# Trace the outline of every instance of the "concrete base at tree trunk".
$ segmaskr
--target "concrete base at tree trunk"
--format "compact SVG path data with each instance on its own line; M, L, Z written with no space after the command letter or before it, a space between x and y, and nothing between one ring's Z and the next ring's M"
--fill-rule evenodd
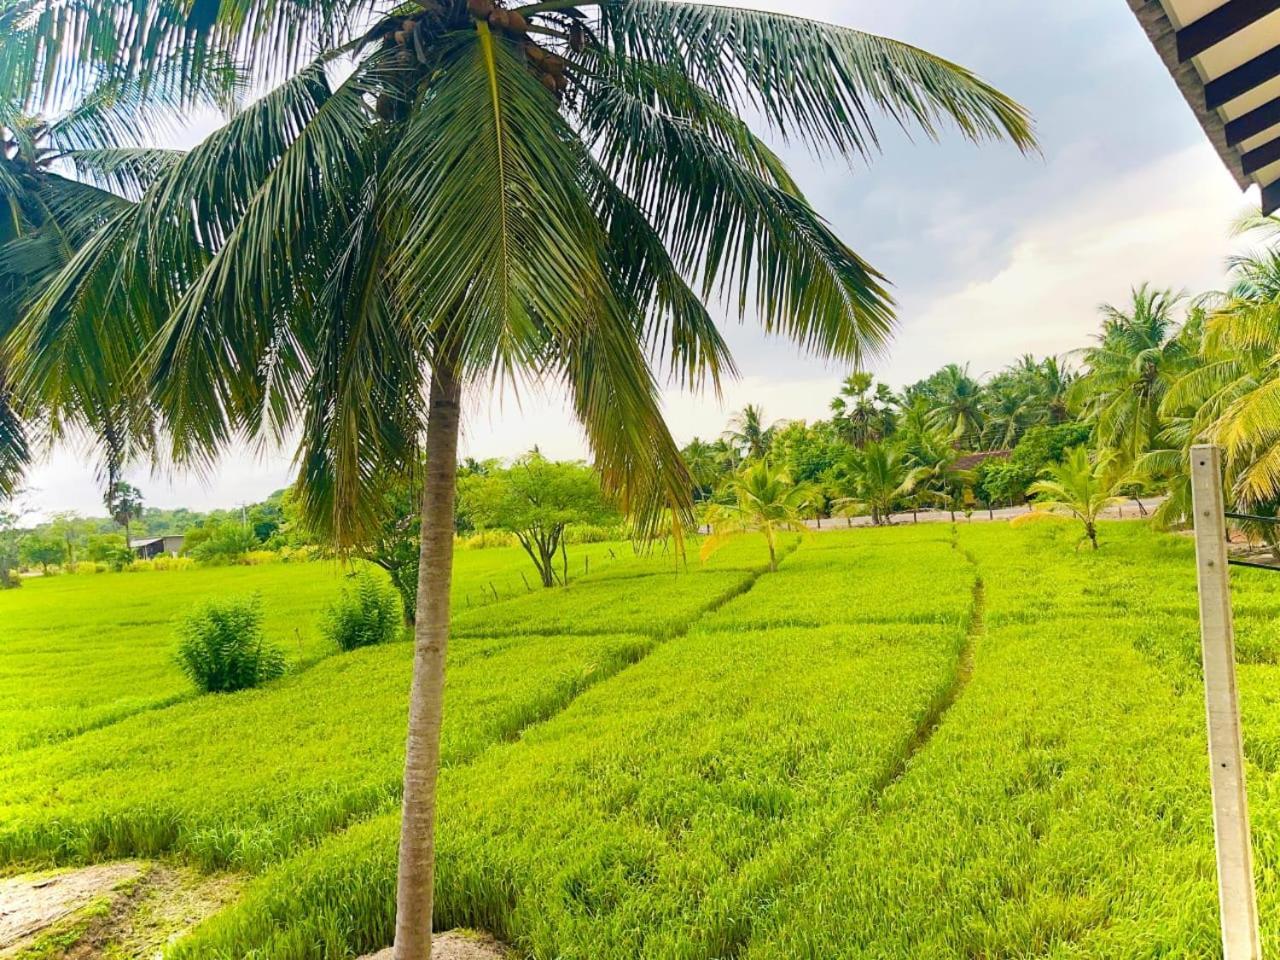
M505 960L509 955L507 949L488 935L466 931L453 931L434 935L432 946L432 960ZM380 952L360 959L362 960L393 960L393 948L388 948Z

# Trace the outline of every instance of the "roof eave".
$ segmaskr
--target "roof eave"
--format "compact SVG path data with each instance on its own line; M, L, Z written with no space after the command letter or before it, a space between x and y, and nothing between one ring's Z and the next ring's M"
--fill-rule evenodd
M1205 99L1203 79L1192 62L1179 62L1176 29L1159 0L1128 0L1129 5L1222 161L1241 189L1246 190L1255 183L1245 172L1239 153L1228 144L1224 122L1215 110L1208 109Z

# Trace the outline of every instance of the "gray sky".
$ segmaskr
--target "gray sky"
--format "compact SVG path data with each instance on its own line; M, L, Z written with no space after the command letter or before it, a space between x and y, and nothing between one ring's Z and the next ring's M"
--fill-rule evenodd
M882 124L883 153L867 166L815 160L800 143L780 149L817 209L847 242L891 279L899 302L900 328L889 355L873 372L898 387L948 362L968 363L977 375L994 371L1023 353L1058 354L1084 345L1096 329L1098 303L1123 300L1139 281L1200 291L1221 284L1229 223L1246 204L1214 154L1123 0L1075 0L1071 3L1029 4L1024 0L894 0L758 0L757 5L895 36L967 66L1033 110L1045 156L1027 158L1005 145L974 146L953 135L936 144ZM770 418L819 419L847 371L805 358L789 346L727 319L725 325L743 377L726 386L723 404L711 396L667 395L668 419L678 440L717 436L731 412L749 402L762 404ZM521 398L472 395L465 427L464 452L478 457L513 456L536 444L553 457L585 457L586 449L561 397L524 394ZM208 509L258 499L289 482L291 451L265 455L230 453L210 478L133 476L150 505ZM40 513L66 509L102 513L92 467L79 450L58 449L32 473L27 503Z

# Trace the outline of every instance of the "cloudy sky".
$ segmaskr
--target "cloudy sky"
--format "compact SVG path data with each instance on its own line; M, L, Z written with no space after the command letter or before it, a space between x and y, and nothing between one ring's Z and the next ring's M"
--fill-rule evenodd
M1096 329L1098 303L1123 300L1138 281L1202 291L1219 285L1228 251L1227 227L1246 202L1218 161L1123 0L1077 0L1068 4L1029 4L1022 0L761 0L755 4L891 35L966 65L1029 107L1035 115L1044 157L1026 158L1007 145L973 146L952 135L937 144L882 126L883 152L868 166L816 161L800 143L780 148L813 203L843 238L891 279L900 305L900 326L891 353L873 372L896 387L918 379L947 362L967 363L977 375L994 371L1022 353L1059 354L1085 344ZM711 396L667 395L669 421L678 440L718 435L730 413L748 402L761 404L770 418L821 418L845 371L799 355L793 348L726 319L726 328L742 374L719 402ZM524 393L517 397L470 396L464 452L479 457L512 456L536 444L553 457L584 457L586 448L560 397ZM289 482L291 450L263 454L234 451L210 478L134 475L149 505L208 509L258 499ZM27 501L39 514L64 509L101 513L93 468L76 449L59 449L33 472Z

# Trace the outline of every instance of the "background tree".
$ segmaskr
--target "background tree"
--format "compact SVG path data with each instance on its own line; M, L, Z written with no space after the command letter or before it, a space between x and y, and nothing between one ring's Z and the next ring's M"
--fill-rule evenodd
M23 536L19 543L19 556L22 563L28 566L39 566L44 574L48 574L50 566L63 564L67 561L66 544L61 538L47 534L30 533Z
M70 567L75 565L77 558L77 552L84 544L92 524L75 512L68 511L52 514L47 527L47 533L63 542L66 562Z
M733 416L723 437L724 441L745 460L760 460L769 454L774 436L775 426L766 426L764 411L758 406L749 404L741 411Z
M837 507L850 506L869 512L876 526L891 522L893 510L905 498L911 495L919 482L931 476L928 468L910 466L905 452L897 445L872 441L867 443L861 450L853 449L842 466L842 475L847 485L848 497L836 502Z
M559 556L566 548L565 534L572 525L598 526L617 522L617 510L605 497L595 472L581 463L553 462L535 452L519 459L509 468L492 470L486 474L463 478L459 486L459 510L470 516L478 529L499 529L512 533L535 564L544 588L567 583L567 569L557 574L557 559L567 568L567 558Z
M141 516L143 508L142 494L139 489L124 481L118 480L110 485L104 497L104 503L114 522L123 528L126 546L132 549L131 524Z
M1186 295L1142 285L1133 289L1130 303L1125 308L1104 304L1100 309L1105 320L1097 345L1083 351L1084 373L1074 386L1071 395L1084 420L1094 428L1099 446L1120 452L1129 464L1137 461L1143 453L1159 445L1159 436L1164 424L1159 411L1171 383L1185 371L1194 351L1174 315Z
M778 565L777 548L779 535L787 531L806 532L805 513L810 498L807 489L795 484L785 472L774 468L766 459L749 464L725 485L726 502L713 505L705 516L712 534L703 541L701 556L704 561L722 546L727 539L749 532L764 534L769 554L769 569L776 572Z
M967 365L949 364L931 377L922 388L922 394L930 401L932 426L945 432L953 442L978 446L984 423L982 409L983 399L982 386L969 374Z
M694 499L701 502L709 499L725 469L725 446L707 442L695 437L681 451L681 456L694 483Z
M1008 138L1026 150L1034 144L1023 109L966 71L906 44L791 17L729 7L637 0L493 7L482 0L442 0L411 16L400 6L335 1L204 3L198 16L120 16L118 4L87 0L77 5L78 44L41 22L8 40L3 65L29 60L56 77L65 59L130 73L180 52L195 71L219 51L284 80L167 171L131 211L97 234L40 298L23 322L21 379L57 414L67 401L58 389L59 344L69 338L111 344L127 357L114 374L143 374L179 462L206 460L238 436L301 436L299 488L310 522L340 546L358 543L376 522L376 485L388 472L424 460L420 579L402 823L396 933L397 960L430 956L435 791L448 630L460 400L464 384L499 383L519 372L567 384L606 486L636 518L640 536L652 535L666 517L689 518L692 485L662 419L652 361L694 386L733 372L724 342L695 290L730 292L732 308L820 355L855 364L887 340L894 315L880 276L832 234L739 111L823 150L850 157L875 149L875 111L932 135L948 120L973 139ZM325 68L341 56L347 69L333 76Z

